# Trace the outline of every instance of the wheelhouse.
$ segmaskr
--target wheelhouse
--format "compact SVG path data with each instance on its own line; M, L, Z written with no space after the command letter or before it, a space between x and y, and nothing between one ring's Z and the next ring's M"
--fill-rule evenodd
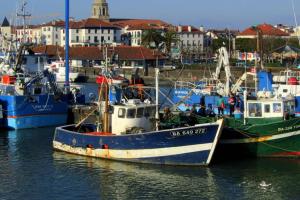
M288 116L292 116L296 113L294 112L295 108L295 100L293 99L287 99L275 100L269 99L263 100L259 99L261 100L248 100L247 103L247 112L245 113L245 117L248 118L284 118Z
M154 105L143 103L138 100L131 100L125 104L114 105L112 106L111 115L111 129L113 134L121 134L132 133L133 129L136 131L149 131L154 130L154 121L156 108Z

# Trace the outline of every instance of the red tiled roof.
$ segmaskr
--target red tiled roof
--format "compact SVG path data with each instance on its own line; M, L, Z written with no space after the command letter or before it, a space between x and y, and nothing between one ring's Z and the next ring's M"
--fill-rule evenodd
M191 32L193 33L203 33L203 32L193 26L191 26ZM182 27L182 31L181 32L185 33L186 32L190 32L189 30L189 26L180 26ZM177 33L179 31L179 27L177 25L176 29Z
M70 22L70 28L77 29L83 28L87 28L104 27L110 27L117 28L116 26L111 23L103 21L103 20L96 19L92 18L89 18L84 20L78 21Z
M121 19L119 20L114 20L112 23L115 25L122 27L127 27L125 26L133 27L145 25L151 26L155 26L166 27L171 25L161 20L153 19Z
M288 36L290 35L286 33L277 28L273 27L272 25L266 24L262 24L255 27L262 31L262 35L273 36ZM239 34L241 36L252 36L257 35L257 33L254 27L249 27L251 28L248 28Z
M120 60L156 60L157 55L159 59L165 59L165 56L161 53L152 50L145 47L118 46L116 47L109 47L108 52L108 56L110 57L114 54L118 54ZM104 48L94 47L70 47L69 54L70 59L83 60L104 60L104 53L103 55ZM46 54L52 57L58 56L64 57L64 50L63 48L58 46L48 45L49 46L44 46L34 47L33 50L34 52L39 53Z
M70 28L76 29L85 28L105 27L117 27L111 23L107 22L97 19L91 18L87 18L89 19L85 19L78 21L74 21L70 20ZM63 27L65 26L65 22L61 20L59 21L55 21L49 22L45 24L40 25L42 26L50 26L59 27Z
M62 56L62 52L64 52L64 48L60 46L54 45L45 45L43 46L37 46L32 48L33 52L44 54L46 54L51 57Z
M61 20L56 20L54 21L49 22L47 23L39 25L42 26L49 26L60 27L64 27L65 25L65 21Z

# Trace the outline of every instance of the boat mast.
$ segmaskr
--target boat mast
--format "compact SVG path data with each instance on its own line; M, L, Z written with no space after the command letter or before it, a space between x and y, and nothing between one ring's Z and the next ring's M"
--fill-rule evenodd
M243 93L244 99L244 114L243 112L244 116L243 115L244 119L244 125L248 124L247 123L246 118L248 117L247 114L248 116L247 102L247 95L248 91L247 93L247 87L245 91L244 89L244 95Z
M21 12L23 13L17 13L17 17L21 17L23 21L23 43L26 43L27 38L26 35L27 37L26 30L26 18L32 17L31 16L31 14L27 12L26 13L26 8L27 2L24 0L23 0L21 8Z
M158 66L158 54L156 60L155 76L156 92L156 113L155 117L156 121L156 129L158 132L159 127L158 129L159 123L158 125L159 119L159 74L160 72Z
M107 133L110 132L109 129L109 102L108 98L109 92L109 86L107 81L108 81L106 78L106 83L104 83L104 87L105 101L104 119L104 123L103 132Z
M69 93L70 89L69 80L69 0L65 0L65 92L68 93Z

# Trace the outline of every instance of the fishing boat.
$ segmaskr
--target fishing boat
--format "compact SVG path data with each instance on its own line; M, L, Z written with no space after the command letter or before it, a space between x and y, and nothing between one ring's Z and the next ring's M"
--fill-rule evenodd
M51 73L46 70L34 76L25 77L22 73L15 76L7 75L2 75L2 81L0 84L0 104L2 104L3 118L3 123L1 127L13 129L21 129L32 128L65 124L67 120L67 115L68 103L62 100L58 89Z
M222 155L220 156L228 155L232 157L246 156L259 157L300 157L300 118L295 117L295 97L281 97L269 95L269 97L263 96L264 97L259 96L255 99L247 100L245 97L245 106L244 117L242 118L240 113L238 113L238 117L232 118L225 118L225 123L218 151Z
M91 124L81 124L64 126L56 128L53 143L54 149L74 154L113 160L140 163L176 165L206 165L210 164L217 143L220 137L222 131L223 121L222 119L216 122L200 124L176 123L169 123L166 121L159 123L158 102L158 89L156 95L156 104L135 99L125 100L118 103L109 105L108 94L109 94L107 81L104 81L102 85L104 88L102 94L105 94L105 106L103 112L103 119L101 123ZM159 69L156 69L157 77ZM156 81L158 88L158 77Z
M245 102L235 109L234 117L229 117L225 112L224 127L220 142L217 147L217 151L216 155L219 157L243 157L247 156L258 157L299 157L300 147L300 118L297 118L300 109L298 87L298 79L295 74L288 71L277 77L268 72L261 70L258 72L247 72L237 80L235 84L229 87L224 87L228 92L234 94L238 91L242 102ZM188 103L185 98L183 102L189 106L199 103L201 95L205 97L206 108L211 107L214 111L216 107L215 98L219 99L218 95L205 95L203 92L196 97L195 92L189 92L187 89L188 93L187 97L192 97L194 102ZM241 89L242 82L246 80L249 75L255 77L256 92L249 95L249 91ZM227 68L226 85L230 80L230 68ZM219 72L219 64L216 71Z

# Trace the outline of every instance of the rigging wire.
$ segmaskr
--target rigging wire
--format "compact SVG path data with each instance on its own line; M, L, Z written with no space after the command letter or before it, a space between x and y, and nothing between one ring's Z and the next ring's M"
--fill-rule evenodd
M294 15L294 19L296 27L296 33L298 40L300 46L300 35L298 33L298 24L295 8L295 4L294 0L291 0L292 4L293 14Z

